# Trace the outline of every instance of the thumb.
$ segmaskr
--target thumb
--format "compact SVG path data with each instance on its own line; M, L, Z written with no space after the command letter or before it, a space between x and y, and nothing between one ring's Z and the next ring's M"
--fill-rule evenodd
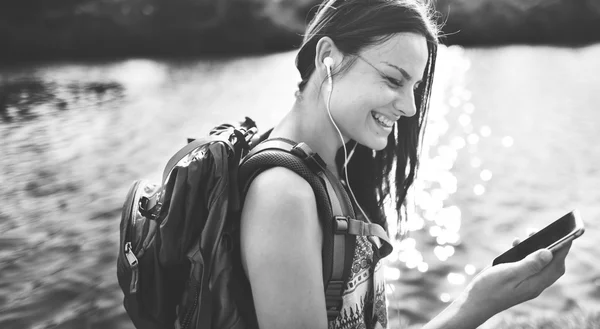
M524 275L529 276L533 275L539 272L546 267L547 264L552 260L553 256L552 252L547 249L543 248L532 253L522 260L520 263L522 263L521 267Z

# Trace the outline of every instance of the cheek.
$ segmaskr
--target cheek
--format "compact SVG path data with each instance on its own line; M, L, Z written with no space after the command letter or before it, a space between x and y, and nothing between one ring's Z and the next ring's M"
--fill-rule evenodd
M387 109L392 103L393 98L389 97L388 93L378 88L371 88L371 90L364 90L359 93L355 92L346 95L341 98L342 104L340 104L341 114L349 117L349 119L364 123L365 119L370 118L372 110L378 110Z
M374 108L382 106L385 103L389 101L390 97L389 89L382 86L376 82L369 82L371 83L363 82L365 83L341 84L339 86L337 98L348 107ZM336 92L334 88L334 93Z
M394 92L385 86L381 86L374 82L370 83L352 84L341 82L334 86L331 104L331 110L332 114L346 135L353 137L362 133L365 129L369 127L369 121L372 110L383 108L390 105L394 98Z
M348 94L345 94L340 97L338 102L334 105L332 102L332 113L335 113L337 118L342 122L344 122L347 126L348 124L355 125L364 121L364 119L368 113L372 110L372 102L367 98L360 95L352 95L355 97L349 97ZM338 108L336 109L333 108L334 106Z

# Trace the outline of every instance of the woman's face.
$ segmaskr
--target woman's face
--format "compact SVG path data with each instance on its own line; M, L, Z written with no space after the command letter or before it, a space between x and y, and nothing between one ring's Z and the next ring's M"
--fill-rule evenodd
M333 89L330 108L333 117L344 136L374 150L384 149L387 144L387 139L392 130L393 124L402 116L410 117L416 114L414 90L422 80L428 59L428 49L425 37L419 34L411 33L398 33L384 43L366 48L361 52L353 65L341 75L334 76ZM326 91L323 96L328 96Z

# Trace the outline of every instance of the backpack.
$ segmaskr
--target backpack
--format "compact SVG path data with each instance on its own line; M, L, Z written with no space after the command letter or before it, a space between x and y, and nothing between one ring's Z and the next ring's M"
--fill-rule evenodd
M120 245L117 260L117 278L124 295L123 305L136 328L152 329L223 328L231 329L256 328L257 324L249 285L241 267L239 251L239 220L245 194L253 178L265 170L277 166L286 167L304 178L312 187L316 198L319 217L323 226L323 275L328 321L336 318L342 306L342 293L353 260L356 235L377 236L383 244L374 248L376 260L385 257L392 249L385 230L379 225L355 219L352 203L340 182L327 168L322 159L305 144L278 138L262 140L255 138L258 129L250 118L238 125L225 124L212 129L207 137L190 141L167 162L160 184L138 179L131 185L123 207L120 226Z

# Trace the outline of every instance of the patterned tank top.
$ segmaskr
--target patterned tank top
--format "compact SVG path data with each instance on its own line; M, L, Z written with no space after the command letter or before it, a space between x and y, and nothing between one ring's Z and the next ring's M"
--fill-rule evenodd
M357 235L355 253L353 259L351 272L343 293L343 302L341 311L337 318L329 322L328 329L376 329L387 328L388 319L382 261L374 265L373 262L373 251L372 246L366 237Z

